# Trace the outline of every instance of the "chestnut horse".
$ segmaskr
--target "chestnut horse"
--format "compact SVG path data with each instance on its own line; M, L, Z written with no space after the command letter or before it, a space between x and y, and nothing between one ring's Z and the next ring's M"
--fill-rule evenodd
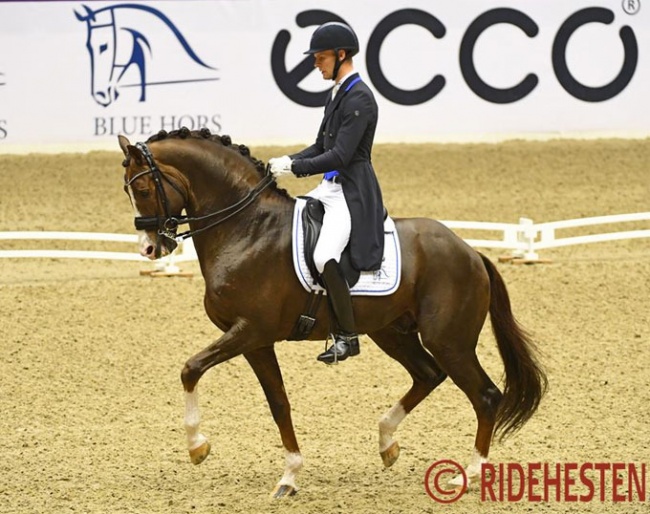
M294 494L302 459L292 422L291 411L274 348L276 341L288 340L308 298L293 270L291 232L295 200L277 186L262 162L251 157L247 146L232 144L230 138L184 128L170 133L162 132L134 146L122 135L117 139L124 154L124 185L136 212L136 228L142 231L140 252L151 260L172 252L178 239L192 236L206 287L204 302L208 317L224 334L188 360L180 373L186 401L185 422L190 460L197 465L210 454L208 439L199 431L198 382L207 369L242 354L252 368L263 389L286 451L284 472L271 494L277 498ZM448 376L465 393L474 408L478 422L473 455L465 472L470 481L480 475L481 464L486 461L494 433L502 437L518 430L536 412L547 385L546 377L536 358L533 342L514 318L505 284L494 264L442 224L429 218L395 219L402 250L402 278L398 290L384 297L352 297L358 332L367 334L384 352L404 366L414 380L410 390L379 419L379 451L385 466L390 466L399 458L399 445L393 437L400 422ZM488 312L505 371L503 394L481 367L475 351L478 338ZM317 320L308 339L326 339L330 326L326 302L321 302L315 316ZM178 225L187 223L190 230L178 235Z

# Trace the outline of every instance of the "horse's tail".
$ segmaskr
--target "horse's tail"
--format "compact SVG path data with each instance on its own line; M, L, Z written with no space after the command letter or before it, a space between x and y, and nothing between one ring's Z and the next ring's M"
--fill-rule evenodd
M480 254L489 275L491 290L490 305L489 309L492 327L505 368L505 384L503 394L496 416L495 432L503 439L520 429L536 411L548 385L547 378L535 355L536 351L534 344L522 326L517 322L512 313L510 299L504 281L494 264L485 256Z

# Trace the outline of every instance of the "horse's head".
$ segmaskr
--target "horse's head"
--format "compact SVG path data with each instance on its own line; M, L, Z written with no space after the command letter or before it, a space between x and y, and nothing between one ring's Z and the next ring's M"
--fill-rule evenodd
M280 190L263 162L251 156L247 146L232 144L230 136L213 134L206 128L194 131L184 128L168 132L162 130L143 143L132 145L125 136L117 136L125 158L122 164L125 168L124 185L135 211L135 227L142 232L140 254L153 260L174 251L177 240L198 236L230 220L234 220L224 232L248 225L248 221L241 213L252 211L251 205L270 197L272 201L293 202L286 190ZM189 229L177 235L178 225L189 225ZM179 215L185 208L187 215Z
M118 136L119 144L125 156L123 163L125 169L124 188L130 199L135 212L135 225L140 234L140 254L152 260L169 254L177 247L176 234L182 211L186 206L189 195L185 185L177 171L170 167L156 163L152 152L146 144L138 143L133 146L125 136Z

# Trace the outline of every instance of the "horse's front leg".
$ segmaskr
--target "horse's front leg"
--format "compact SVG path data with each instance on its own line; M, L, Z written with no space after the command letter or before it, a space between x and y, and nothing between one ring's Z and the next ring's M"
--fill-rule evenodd
M200 379L208 369L231 358L268 343L256 334L245 321L238 321L220 338L203 350L189 359L182 370L181 378L185 393L186 404L185 413L185 426L189 453L192 463L199 464L205 460L210 452L210 445L207 439L199 430L200 418L197 386Z
M267 346L244 354L255 373L265 393L273 417L278 427L286 455L284 473L270 495L275 498L281 498L295 494L298 489L294 479L304 464L297 442L291 417L291 407L284 386L280 368L278 364L275 352L272 346Z

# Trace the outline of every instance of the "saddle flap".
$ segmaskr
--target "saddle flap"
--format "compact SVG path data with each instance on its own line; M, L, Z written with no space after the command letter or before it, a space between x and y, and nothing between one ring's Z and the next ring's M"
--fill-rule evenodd
M322 202L314 198L303 196L301 198L306 200L305 208L302 211L304 250L304 257L309 270L312 276L319 285L325 287L317 270L313 258L313 254L321 231L325 211ZM358 281L360 276L360 272L352 267L350 255L349 244L344 250L339 263L350 288L352 288Z

